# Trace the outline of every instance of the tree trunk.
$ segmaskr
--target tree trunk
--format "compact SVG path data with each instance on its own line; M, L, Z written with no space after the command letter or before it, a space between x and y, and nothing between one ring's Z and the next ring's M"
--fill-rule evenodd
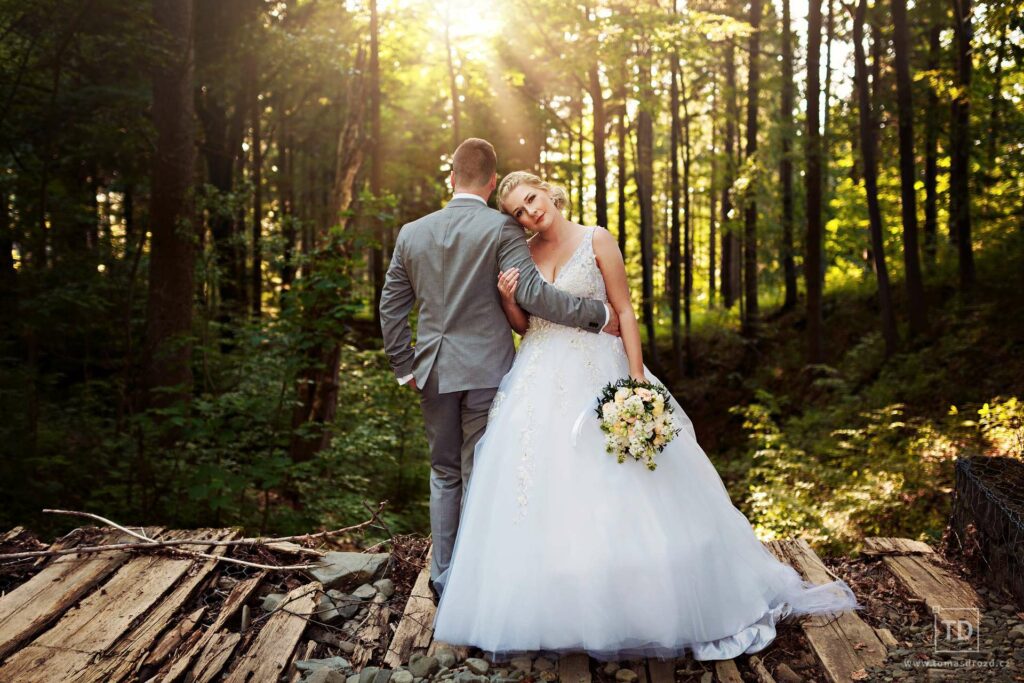
M735 46L731 38L726 42L725 53L726 87L725 92L727 104L724 147L725 165L722 192L722 254L721 287L724 305L727 309L731 309L739 293L739 261L737 257L738 243L734 230L735 223L731 215L733 211L732 200L732 191L736 176L735 150L739 110L737 102L737 91L735 53Z
M823 190L822 208L824 212L824 223L831 217L832 212L830 202L831 192L829 159L831 159L832 140L831 125L831 102L833 71L832 66L832 47L835 34L835 26L834 13L836 0L825 0L827 3L825 80L823 98L823 109L819 108L821 112L821 130L820 145L822 146L821 171ZM820 20L821 14L820 7L817 13L819 17L819 52L820 50ZM819 262L824 266L824 252L819 257ZM853 136L855 146L856 136Z
M898 125L899 141L904 261L910 338L925 335L927 327L926 303L920 263L915 183L916 177L914 154L913 112L912 103L912 83L909 64L909 29L907 23L906 0L891 0L894 55L897 84Z
M668 276L672 325L672 361L679 376L683 374L682 338L680 300L682 295L680 277L680 195L679 150L680 133L679 116L679 56L674 52L670 55L670 162L671 226Z
M591 67L589 77L593 116L593 145L594 151L596 224L603 227L608 228L607 176L608 172L606 156L606 139L607 117L603 92L597 63Z
M996 163L1001 131L1000 120L1003 103L1002 91L1003 73L1003 64L1007 47L1008 26L1004 24L995 57L995 63L992 75L993 84L992 89L989 122L989 133L987 137L987 165L983 175L989 185L993 184L998 176Z
M782 260L785 290L783 310L789 310L795 307L797 299L797 279L794 255L793 229L794 213L793 199L792 140L794 129L793 112L794 100L793 52L790 9L790 0L782 0L782 76L780 106L781 148L780 171L780 181L782 196Z
M691 205L691 169L692 165L691 126L691 118L689 110L689 103L685 82L682 82L682 104L684 109L682 138L684 150L683 177L683 214L684 218L683 233L684 239L683 262L684 275L683 280L684 321L685 329L684 343L685 363L685 376L692 377L694 373L694 363L692 348L692 312L693 274L693 223Z
M627 174L626 152L629 139L628 128L626 124L627 113L624 100L623 109L618 118L618 144L617 155L618 183L617 190L618 194L617 201L617 240L620 251L624 258L626 254L627 222L626 194Z
M259 76L257 58L254 52L249 53L247 68L249 75L251 106L250 106L252 129L252 180L254 189L253 200L253 222L251 234L252 250L251 293L251 311L254 319L260 319L262 312L262 222L263 218L262 179L263 156L262 143L262 108L259 97L260 91L258 80Z
M454 63L454 55L450 35L451 22L448 13L450 9L450 3L446 3L446 11L444 31L444 35L451 101L452 113L453 152L462 141L460 122L460 103L456 69Z
M876 128L872 114L869 78L863 44L864 34L864 22L867 9L867 0L859 0L855 13L853 28L857 98L859 107L859 122L864 181L869 213L871 244L878 285L879 302L881 313L883 337L887 356L891 356L897 350L898 340L884 250L884 233L877 191Z
M709 205L709 240L708 244L709 262L708 274L709 308L713 308L715 304L717 279L716 274L716 247L717 243L716 226L716 202L717 198L716 191L717 165L718 155L716 150L717 138L717 120L716 116L718 101L717 76L716 74L712 96L711 137L709 150L710 162L709 184L708 189Z
M379 21L377 0L370 0L370 43L369 82L370 156L370 192L374 202L370 220L372 226L373 240L370 257L370 265L373 290L372 315L376 326L380 325L379 309L384 282L384 226L380 217L382 208L379 204L383 188L383 141L381 137L381 115L379 49Z
M281 203L281 223L284 240L281 278L282 300L286 291L290 289L295 278L295 254L297 243L296 220L294 205L295 176L294 171L294 155L295 143L290 131L287 114L283 114L280 125L278 153L279 157L278 184L278 191Z
M153 0L155 25L167 33L168 57L155 68L153 79L153 120L157 135L151 188L150 217L152 235L143 380L150 406L161 407L188 400L192 388L191 355L191 326L196 235L189 206L189 199L195 155L195 139L193 99L192 0Z
M819 126L820 92L821 8L821 0L809 0L808 9L807 73L806 106L806 139L805 146L806 164L805 181L806 221L804 267L804 275L807 294L807 357L809 365L823 362L822 277L822 244L823 230L822 221L823 177L822 144Z
M757 275L757 218L756 183L752 183L747 189L745 205L744 236L744 277L746 310L743 320L743 332L749 336L756 336L759 320L759 313ZM753 159L757 163L756 154L757 150L759 82L760 36L760 27L762 11L762 0L751 0L750 9L750 24L753 29L748 41L749 57L747 96L746 150L746 160Z
M970 0L952 0L956 57L956 89L953 96L951 124L950 194L950 232L958 247L959 272L961 289L966 294L973 289L975 277L972 246L969 183L971 138L969 120L972 71L972 41L973 33Z
M937 211L938 197L937 188L938 166L938 147L939 125L937 112L939 104L938 95L934 87L929 85L927 89L927 106L925 112L925 171L924 178L925 194L924 252L927 265L931 268L935 265L937 246ZM937 23L929 28L928 69L933 72L938 68L940 51L941 26Z
M640 227L642 272L642 316L648 339L648 357L653 365L658 366L655 333L653 274L654 266L653 251L654 233L653 188L654 173L653 166L653 119L651 109L654 95L651 91L650 48L646 48L641 58L643 65L640 71L641 83L641 98L637 121L636 180L639 198L641 223Z

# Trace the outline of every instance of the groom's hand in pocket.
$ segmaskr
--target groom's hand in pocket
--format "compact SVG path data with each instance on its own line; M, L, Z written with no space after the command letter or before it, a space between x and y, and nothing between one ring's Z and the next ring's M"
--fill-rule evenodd
M413 378L407 382L407 386L411 387L412 389L418 393L419 393L419 390L415 379Z

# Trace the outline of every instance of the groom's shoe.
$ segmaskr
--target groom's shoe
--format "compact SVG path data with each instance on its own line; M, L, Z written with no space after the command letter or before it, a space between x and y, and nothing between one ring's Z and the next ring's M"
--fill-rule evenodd
M435 605L439 603L440 599L440 594L432 579L428 579L428 587L434 599Z

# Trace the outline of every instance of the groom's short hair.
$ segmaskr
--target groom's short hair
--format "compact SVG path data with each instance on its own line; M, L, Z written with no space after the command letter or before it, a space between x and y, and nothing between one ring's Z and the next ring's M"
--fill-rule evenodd
M452 168L455 185L466 187L481 187L487 185L496 171L496 154L493 146L488 141L478 138L468 138L460 144L453 155Z

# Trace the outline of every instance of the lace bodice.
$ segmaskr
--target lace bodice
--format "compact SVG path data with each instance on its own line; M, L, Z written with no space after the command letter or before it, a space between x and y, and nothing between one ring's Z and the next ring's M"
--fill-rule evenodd
M605 283L593 249L593 238L596 227L587 227L583 238L578 246L550 284L572 295L607 302ZM527 333L551 326L563 327L562 326L535 316L531 316Z

